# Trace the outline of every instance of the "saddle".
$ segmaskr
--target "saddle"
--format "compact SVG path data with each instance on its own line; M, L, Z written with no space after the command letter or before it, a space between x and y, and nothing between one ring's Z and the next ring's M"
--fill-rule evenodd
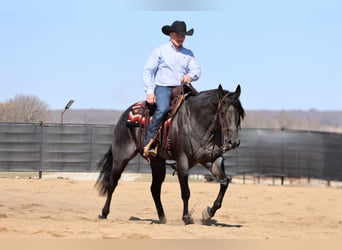
M168 133L172 123L172 119L175 115L186 98L190 95L196 95L199 93L189 84L183 84L172 89L172 94L170 104L170 108L165 121L161 125L158 131L154 137L155 144L158 144L158 151L169 152L170 146ZM137 147L141 153L143 149L148 127L151 122L154 113L156 109L156 104L152 105L144 101L140 101L132 105L127 117L127 121L126 123L128 127L133 127L138 128L138 140L136 141Z

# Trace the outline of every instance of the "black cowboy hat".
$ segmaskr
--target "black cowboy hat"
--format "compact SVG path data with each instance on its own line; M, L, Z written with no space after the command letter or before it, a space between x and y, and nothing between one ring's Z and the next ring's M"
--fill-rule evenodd
M192 36L194 31L194 29L189 29L191 30L186 31L186 26L185 22L181 21L174 21L171 26L167 25L166 25L162 27L162 31L165 35L169 35L171 32L175 32L179 34Z

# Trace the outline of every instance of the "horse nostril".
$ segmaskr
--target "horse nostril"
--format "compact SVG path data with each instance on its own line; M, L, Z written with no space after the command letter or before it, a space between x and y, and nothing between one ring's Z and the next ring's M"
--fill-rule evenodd
M240 144L240 140L238 139L234 141L233 140L229 140L228 143L233 147L231 148L235 148L239 146Z

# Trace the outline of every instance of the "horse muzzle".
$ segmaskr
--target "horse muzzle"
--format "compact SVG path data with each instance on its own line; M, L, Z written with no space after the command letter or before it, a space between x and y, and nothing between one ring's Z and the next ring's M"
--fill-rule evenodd
M230 149L234 149L238 147L239 147L240 143L240 139L235 139L237 140L229 140L228 143L228 147L229 151Z

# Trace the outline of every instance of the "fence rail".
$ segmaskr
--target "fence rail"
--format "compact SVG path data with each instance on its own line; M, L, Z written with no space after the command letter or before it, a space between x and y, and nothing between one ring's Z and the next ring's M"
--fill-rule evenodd
M226 172L231 175L280 176L291 177L300 177L315 178L327 180L342 180L342 134L304 131L263 129L244 129L240 132L241 144L239 148L225 154ZM0 171L28 171L47 172L51 171L66 172L95 172L97 163L108 149L111 143L114 125L54 124L18 124L0 123ZM147 162L139 156L130 162L125 171L130 172L150 172ZM190 172L197 174L209 174L208 170L200 166L196 166Z

